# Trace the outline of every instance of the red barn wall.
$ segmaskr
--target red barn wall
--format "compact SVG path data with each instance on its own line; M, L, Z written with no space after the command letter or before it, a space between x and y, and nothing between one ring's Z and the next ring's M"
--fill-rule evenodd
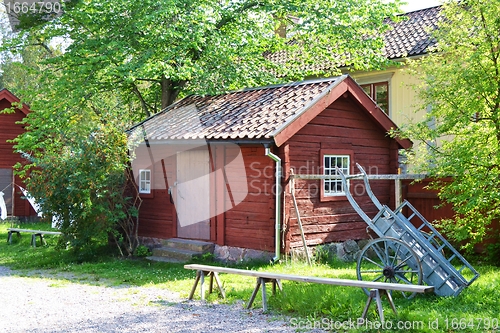
M292 137L280 151L286 165L285 216L286 250L303 245L292 200L288 190L290 185L288 174L291 167L296 174L323 174L321 167L321 149L328 150L328 154L342 154L347 151L352 152L351 161L351 172L358 173L355 163L359 163L370 174L397 174L397 148L395 142L386 136L376 123L348 97L338 99ZM367 225L355 211L344 196L333 201L322 201L320 197L321 180L302 180L296 179L295 184L295 192L307 243L313 245L329 242L344 241L348 239L358 240L367 238L366 229ZM394 188L390 181L371 181L371 188L382 204L392 205ZM366 195L354 196L364 211L370 216L374 216L378 211ZM363 187L361 182L352 181L350 186L352 194L354 187L361 195Z
M142 201L139 217L139 227L138 232L140 236L166 239L174 237L175 234L174 225L176 221L174 217L175 213L174 205L170 201L170 196L168 193L168 182L165 178L163 172L163 165L167 171L172 173L175 168L175 157L172 158L168 158L155 164L152 171L152 178L153 184L152 195L141 195ZM161 185L161 182L166 183Z
M245 165L245 170L247 181L248 194L242 202L234 207L226 211L225 216L225 245L239 247L268 251L274 251L274 229L275 199L275 180L274 171L275 173L274 161L264 155L265 151L264 146L260 145L251 147L245 146L240 147ZM234 172L241 175L241 170L226 168L226 173ZM231 160L230 153L226 158L226 165ZM226 201L227 206L231 203Z
M24 129L22 125L15 123L24 119L25 115L21 110L16 109L14 113L0 114L0 169L12 169L15 164L22 161L21 156L13 152L13 143L8 142L24 132ZM33 216L37 216L27 200L21 198L22 194L18 188L14 188L14 210L12 215L20 217ZM0 111L11 107L11 102L0 95ZM16 176L14 180L15 183L22 186L22 182L20 178Z
M211 171L222 169L226 172L226 178L212 174L210 194L210 203L212 211L210 241L223 245L269 251L274 251L274 194L273 190L274 180L274 162L264 155L264 147L260 145L250 146L246 145L237 150L235 145L221 145L215 144L210 146L210 157ZM139 236L166 239L177 236L176 228L177 224L175 206L171 203L167 190L169 185L157 183L166 182L161 162L157 162L153 169L153 181L155 185L152 195L141 195L142 203L140 209ZM242 176L243 171L229 163L241 152L244 161L248 193L242 202L233 207L232 198L237 195L237 191L241 191L246 187L232 183L228 186L227 179L234 179L233 175ZM175 178L176 162L175 154L172 153L170 158L164 160L166 173ZM149 155L135 157L144 160L149 160Z

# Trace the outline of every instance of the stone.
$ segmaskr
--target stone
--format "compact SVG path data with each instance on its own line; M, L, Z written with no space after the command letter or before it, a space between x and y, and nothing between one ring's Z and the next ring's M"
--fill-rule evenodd
M360 248L355 240L346 240L343 244L344 248L347 253L354 253L360 250Z

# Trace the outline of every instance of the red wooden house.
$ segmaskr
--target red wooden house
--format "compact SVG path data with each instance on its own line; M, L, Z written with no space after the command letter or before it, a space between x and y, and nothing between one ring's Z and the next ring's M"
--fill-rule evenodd
M290 199L290 172L305 174L330 174L336 165L353 174L355 162L363 165L370 173L395 174L398 170L398 149L410 147L411 141L390 138L387 132L396 126L352 78L345 75L340 77L242 90L214 96L188 96L131 129L130 140L135 147L134 175L143 199L139 217L139 235L146 238L165 239L174 237L209 241L217 245L280 253L301 245L294 208ZM366 225L351 207L344 194L345 189L335 180L297 180L295 185L299 208L308 245L352 239L366 239ZM373 190L382 203L392 204L391 182L378 182ZM376 207L369 207L368 200L359 197L366 212L376 213ZM351 184L348 190L364 195Z
M20 121L29 113L28 107L23 104L21 108L15 108L15 113L0 114L0 189L4 194L4 198L7 208L8 215L22 217L37 216L28 200L23 200L21 191L12 184L22 185L21 179L13 175L13 166L22 159L20 155L14 152L13 143L8 142L24 132L24 126L16 123ZM20 103L19 99L6 89L0 90L0 111L11 108L13 103Z

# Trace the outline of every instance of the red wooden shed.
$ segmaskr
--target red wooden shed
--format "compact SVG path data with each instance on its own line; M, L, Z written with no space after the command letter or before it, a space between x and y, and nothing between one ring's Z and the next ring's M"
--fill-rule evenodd
M22 185L22 181L17 177L13 175L13 167L17 162L21 162L22 159L20 155L14 152L13 143L8 142L24 132L24 126L16 123L20 121L29 113L28 107L24 104L19 108L15 108L13 113L0 114L0 189L4 194L4 198L7 208L7 215L21 217L37 216L28 200L23 200L21 191L12 184ZM11 108L13 103L20 103L19 99L6 89L0 90L0 111Z
M294 247L302 246L295 213L290 197L290 172L305 174L330 174L338 166L348 173L354 172L354 163L359 163L372 173L396 174L398 170L398 149L410 147L411 141L389 138L388 131L396 126L351 77L345 75L339 77L242 90L214 96L189 96L130 129L129 141L134 148L133 172L143 200L139 215L139 235L146 238L165 239L174 237L210 241L216 245L273 252L277 255ZM345 189L336 180L295 180L296 195L308 245L352 239L367 239L365 224L351 207L344 194ZM373 190L382 203L392 205L393 196L390 182L379 182ZM364 211L376 213L376 209L360 198ZM364 194L351 183L348 190L359 196Z

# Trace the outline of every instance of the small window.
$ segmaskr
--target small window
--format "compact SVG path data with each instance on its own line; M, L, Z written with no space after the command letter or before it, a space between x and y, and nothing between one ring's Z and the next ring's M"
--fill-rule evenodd
M139 171L139 193L148 194L152 193L151 192L151 170L147 169L142 169L140 170Z
M388 82L377 82L379 83L374 83L361 85L362 88L377 104L386 114L389 114L389 95Z
M346 175L348 175L350 170L350 155L324 155L323 157L324 175L338 175L336 168L337 167ZM346 190L344 187L341 179L330 179L323 181L324 196L336 196L345 195Z

